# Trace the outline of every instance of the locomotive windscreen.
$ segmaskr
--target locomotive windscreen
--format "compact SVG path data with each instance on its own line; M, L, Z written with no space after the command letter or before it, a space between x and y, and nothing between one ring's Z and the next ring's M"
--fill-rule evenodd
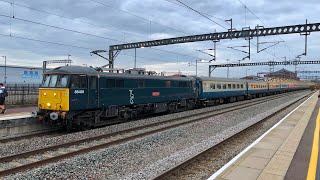
M43 82L42 87L56 87L63 88L68 87L68 83L70 78L69 79L69 75L48 75L44 77L44 81Z

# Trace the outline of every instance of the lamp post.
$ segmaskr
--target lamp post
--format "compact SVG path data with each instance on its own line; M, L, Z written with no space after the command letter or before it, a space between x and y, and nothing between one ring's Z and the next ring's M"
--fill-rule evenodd
M4 80L4 84L6 84L7 75L6 74L6 56L2 56L3 59L4 57L5 63L5 71Z
M196 60L196 75L197 77L197 72L198 62L205 62L202 60Z
M196 69L196 77L197 75L198 70L197 72L198 64L199 63L211 63L204 60L196 60L196 65L195 63ZM194 67L194 64L190 63L189 62L189 66L193 65Z
M229 66L227 67L227 78L229 78ZM228 64L229 59L226 60ZM233 26L231 25L231 26ZM231 19L232 20L232 19ZM232 22L232 21L231 22ZM232 28L231 29L232 29Z
M134 61L134 68L136 68L136 48L133 50L135 50Z
M72 55L68 54L68 62L70 60L70 56ZM71 62L70 65L71 67Z
M251 69L246 69L246 78L248 76L247 73L248 70L251 71Z

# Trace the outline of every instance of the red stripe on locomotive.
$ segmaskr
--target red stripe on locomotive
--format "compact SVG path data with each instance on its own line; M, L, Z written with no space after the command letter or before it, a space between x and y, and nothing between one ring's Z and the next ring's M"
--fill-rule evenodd
M160 96L160 92L152 92L152 96Z

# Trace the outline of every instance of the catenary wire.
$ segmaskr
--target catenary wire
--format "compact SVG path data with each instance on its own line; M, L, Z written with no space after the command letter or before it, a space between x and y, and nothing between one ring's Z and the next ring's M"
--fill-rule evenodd
M247 5L246 5L240 0L238 0L246 9L260 21L263 25L267 27L267 26L254 12L247 7ZM295 56L293 52L290 48L286 42L287 41L284 41L284 39L277 35L280 39L285 42L285 44L293 56Z
M15 17L14 18L7 15L0 14L0 16L8 18L17 20L26 22L31 23L48 27L62 30L71 32L80 34L94 37L104 39L113 41L121 43L127 43L127 42L115 39L102 36L92 34L83 32L70 29L64 28L57 26L47 24L33 21L21 18ZM183 54L166 50L159 49L155 48L150 48L157 51L160 51L173 54L179 55L187 57L198 58L196 57L185 54Z
M175 54L188 57L193 57L185 54L183 54L177 53L169 51L157 49L153 48L153 49L163 51L169 53ZM61 28L61 29L75 32L80 33L87 35L91 35L88 33L84 33L77 31L64 28ZM112 40L120 42L124 42L122 41L116 40L114 39L103 37L100 36L100 37L96 35L93 35L93 36L106 39ZM57 28L57 27L41 23L39 23L37 24L49 26L50 27ZM103 3L103 5L107 6L109 5L106 5L108 4ZM28 21L34 23L34 22L27 20L24 21ZM1 1L8 2L8 1L1 0ZM91 0L92 1L98 2L99 1ZM51 14L56 15L58 14L51 13ZM49 12L41 11L47 13ZM194 57L192 58L196 58L198 57ZM110 8L111 7L113 6L109 6ZM132 13L128 13L131 14L132 16ZM121 11L124 12L126 11ZM24 19L19 19L22 20ZM173 29L175 28L170 28ZM270 52L269 54L271 55ZM63 17L62 15L61 17Z
M213 20L201 12L191 7L179 0L175 0L186 7L191 10L197 13L203 17L216 24L221 27L225 29L229 29L227 28Z

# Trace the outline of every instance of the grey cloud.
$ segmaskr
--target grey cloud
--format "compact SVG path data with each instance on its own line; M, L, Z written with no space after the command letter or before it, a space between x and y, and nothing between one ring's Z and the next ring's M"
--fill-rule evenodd
M164 34L170 37L185 35L181 33L153 22L158 22L189 34L196 34L212 32L215 28L219 31L225 31L224 29L195 13L185 8L163 0L124 0L120 1L98 0L104 3L154 21L150 24L150 22L88 0L41 1L37 0L14 0L17 3L51 12L96 24L107 28L103 28L42 13L16 6L15 11L16 17L83 32L127 42L141 41L160 34ZM108 49L108 45L122 43L115 41L47 27L16 20L12 20L11 28L9 18L0 17L0 32L4 34L11 31L14 35L86 47L94 49ZM252 10L269 26L296 24L303 23L305 18L309 18L315 21L320 20L316 12L308 9L320 9L319 0L309 0L302 4L297 0L292 1L288 0L281 1L272 0L264 1L242 0ZM1 46L0 54L9 53L17 59L36 59L41 66L42 57L47 58L62 57L71 53L80 65L90 59L95 59L95 63L100 64L99 58L91 57L88 50L54 45L5 37L0 36ZM194 8L213 16L224 19L233 18L235 27L240 30L245 24L253 27L261 22L248 11L245 20L244 7L236 0L217 1L207 0L184 0L184 2ZM168 61L190 62L198 58L211 58L194 50L196 49L213 48L213 42L202 42L200 43L190 43L185 45L156 47L161 50L190 55L186 56L155 50L148 48L138 50L138 56L150 58L148 59L138 57L138 61L145 62L150 65ZM244 54L228 49L227 46L247 44L245 40L235 40L229 41L225 40L218 43L218 53L221 58L218 62L225 62L225 58L233 61L241 58ZM120 67L125 67L132 64L134 52L130 50L122 51L115 64ZM302 40L299 35L290 35L287 42L291 49L300 53ZM293 56L286 46L281 44L275 50L270 49L271 54L275 52L277 57ZM252 46L254 61L264 61L273 58L269 53L256 53ZM0 1L0 14L10 14L10 6L7 4ZM315 48L319 47L319 42L313 42L309 52L311 58L317 57ZM16 50L22 50L31 54L23 53L23 57L15 55ZM211 18L224 26L228 27L228 24L218 19ZM266 37L262 40L269 41L273 39ZM120 30L112 30L108 28Z

